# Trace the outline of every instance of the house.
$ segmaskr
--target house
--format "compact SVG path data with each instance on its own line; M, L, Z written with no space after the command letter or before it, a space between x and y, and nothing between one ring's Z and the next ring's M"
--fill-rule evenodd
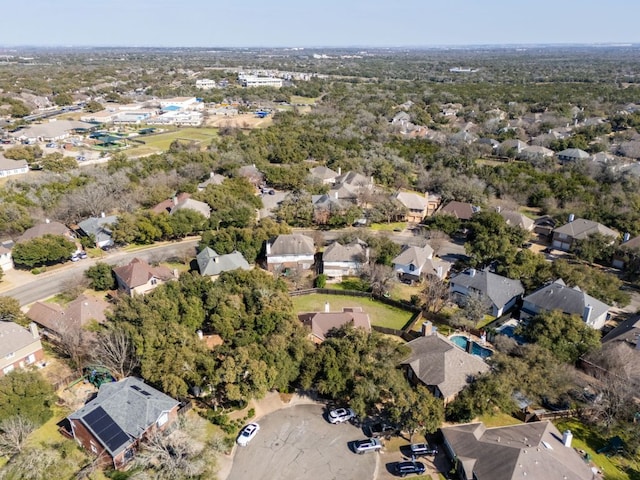
M48 122L40 124L33 124L22 129L18 130L11 134L15 139L33 144L39 141L50 142L55 142L69 138L75 131L89 131L97 127L91 123L69 120L53 120Z
M78 234L88 237L92 236L95 240L95 245L99 248L111 246L113 245L111 226L116 223L118 219L116 215L108 216L103 214L99 217L90 217L78 223Z
M534 220L534 233L540 237L545 241L550 241L553 234L553 231L556 227L556 220L552 217L548 215L543 216L539 217Z
M525 215L515 211L498 208L498 212L505 221L507 225L512 226L518 227L526 231L531 232L534 228L535 224L534 220L530 218Z
M599 234L607 237L611 237L611 244L619 237L619 233L597 222L580 218L575 218L572 213L569 217L569 222L564 225L553 230L552 243L553 248L565 251L570 251L574 246L576 240L587 240L591 234Z
M559 161L563 164L574 162L582 160L586 160L590 158L590 154L580 149L576 148L568 148L556 154Z
M508 139L501 143L497 150L500 155L513 155L514 157L518 155L525 149L528 147L528 144L517 139Z
M335 184L336 180L341 174L341 168L338 168L337 172L325 166L318 166L310 169L310 177L315 180L324 184L331 185Z
M257 169L255 165L247 165L239 168L237 175L244 178L257 188L264 184L264 174Z
M44 355L37 327L33 322L29 330L11 321L0 321L0 378L17 368L22 368L33 364L44 359Z
M248 270L252 268L242 254L236 250L229 254L220 255L213 249L207 247L197 254L196 258L200 274L204 276L218 277L221 273L239 269Z
M299 314L299 319L304 325L310 329L310 337L313 342L317 344L322 343L326 338L330 331L344 326L350 324L355 328L361 328L368 333L372 332L369 315L363 312L361 307L345 307L342 312L330 312L329 303L325 303L325 312L315 312Z
M465 424L441 428L445 452L454 465L460 479L467 480L512 480L517 478L537 480L561 479L566 480L591 480L597 477L581 455L571 447L572 433L566 430L562 435L550 421L542 421L499 427L488 428L482 423Z
M61 337L65 332L77 330L94 321L101 324L106 322L106 317L105 313L109 308L109 303L102 299L96 297L82 294L64 307L56 303L44 302L35 302L26 313L27 317L42 328L44 336L55 341Z
M587 359L601 368L611 371L623 378L626 378L640 389L640 316L635 315L624 321L602 338L602 347L600 351L591 356Z
M487 299L490 303L490 314L498 318L515 306L516 303L524 293L524 289L520 280L514 280L491 272L487 270L478 270L470 268L455 276L450 279L450 290L452 298L463 304L466 298L473 293L479 294Z
M581 317L586 324L595 329L602 329L608 317L610 306L584 292L578 287L568 287L561 278L535 291L524 298L520 314L521 318L528 318L543 312L558 310L569 315L575 314Z
M427 387L436 398L442 398L446 404L454 400L458 393L468 385L477 376L490 371L489 366L479 357L466 352L452 343L449 339L430 329L430 322L425 322L429 327L423 329L423 335L405 344L412 350L410 356L401 363L410 382L414 384L421 384Z
M0 178L2 178L14 175L24 174L28 172L29 168L26 160L17 160L9 159L0 154Z
M633 238L628 238L631 236L626 232L623 237L623 240L613 257L612 264L614 268L622 269L629 264L629 262L633 257L637 257L640 252L640 235Z
M426 217L433 215L439 206L442 198L438 195L431 195L426 191L424 195L414 192L401 191L394 194L393 197L396 200L406 208L407 212L401 220L413 223L419 223Z
M266 242L266 249L267 269L272 272L277 271L286 271L291 268L299 268L307 271L313 264L315 259L315 245L312 238L301 234L284 234Z
M547 158L552 158L554 155L554 151L550 149L543 146L537 145L533 145L522 148L516 157L523 160L531 161L540 160Z
M211 212L211 207L206 203L192 199L190 194L183 192L154 206L151 211L158 214L165 212L172 214L182 209L189 209L198 212L206 218L210 218Z
M205 190L208 185L221 185L225 181L227 177L223 176L223 175L212 172L210 172L209 178L202 182L197 187L199 192Z
M446 277L451 265L447 262L438 259L433 257L434 252L431 246L425 245L424 247L410 246L405 246L399 255L393 259L392 263L394 271L396 272L400 280L411 282L418 282L428 275L436 275L440 280Z
M159 285L178 277L172 271L167 268L162 266L152 267L145 261L135 257L129 264L117 267L113 269L119 289L131 296L135 294L144 294L154 289Z
M476 213L478 209L471 204L457 201L451 201L437 211L437 214L447 214L452 215L461 220L470 220L475 212Z
M67 417L70 428L70 433L80 446L96 454L104 465L111 464L116 469L121 469L132 459L141 441L155 432L162 431L169 427L178 417L179 402L146 384L140 378L128 377L116 382L102 384L95 398Z
M14 265L12 257L11 249L8 248L0 244L0 269L4 272L8 271L14 268Z
M339 281L345 276L357 275L361 272L363 265L367 263L369 259L369 249L366 243L357 239L350 243L345 245L336 241L327 247L322 254L323 272L330 280Z
M16 241L16 243L22 243L33 239L42 237L45 235L55 235L62 236L71 241L75 241L75 238L70 229L60 222L51 221L47 219L44 223L38 224L26 230Z
M333 198L350 201L354 203L359 203L360 201L359 197L365 193L373 190L374 182L372 177L367 177L355 172L350 171L335 178L335 183L328 194L333 197Z

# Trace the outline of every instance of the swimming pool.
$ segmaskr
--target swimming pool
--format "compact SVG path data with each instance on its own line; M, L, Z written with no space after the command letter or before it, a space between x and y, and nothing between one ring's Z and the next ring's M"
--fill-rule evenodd
M483 347L474 341L472 341L471 349L471 353L484 359L490 357L493 353L493 351L487 348ZM468 337L461 335L454 335L448 338L450 341L463 350L467 351L467 345L469 341Z

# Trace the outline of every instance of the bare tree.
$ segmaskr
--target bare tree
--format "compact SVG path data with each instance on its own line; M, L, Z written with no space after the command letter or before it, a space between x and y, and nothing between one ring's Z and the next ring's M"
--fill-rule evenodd
M10 479L19 478L22 480L47 480L52 478L52 472L48 470L55 464L58 458L57 452L52 448L32 448L25 450L19 455L15 456L0 472L0 479Z
M16 415L0 422L0 455L5 455L11 457L22 452L26 441L29 435L34 431L36 427L34 423L28 419L20 415Z
M69 357L71 366L80 372L87 359L90 350L91 340L91 333L83 329L80 324L72 321L69 318L66 322L59 322L56 326L57 341L55 342L58 349L61 353Z
M115 326L104 332L102 332L98 335L92 357L95 361L109 369L112 374L119 378L124 378L130 375L136 370L139 365L139 359L136 353L135 346L131 334L120 326Z
M389 290L389 286L396 278L395 273L391 267L373 262L369 262L364 269L364 276L371 285L373 295L383 295Z
M442 310L449 300L449 288L448 284L436 276L431 274L426 280L425 285L422 292L425 312L438 313Z

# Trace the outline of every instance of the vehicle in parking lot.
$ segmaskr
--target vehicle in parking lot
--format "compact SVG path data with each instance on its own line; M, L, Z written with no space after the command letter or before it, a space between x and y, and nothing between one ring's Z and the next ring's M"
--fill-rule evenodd
M237 444L241 446L246 446L256 435L260 428L259 424L254 422L255 423L250 423L243 428L238 436L237 440Z
M70 260L73 262L78 262L80 259L80 257L75 254L71 256Z
M438 453L438 449L436 447L432 448L426 443L418 443L410 445L411 454L414 456L431 455L435 455Z
M87 254L85 251L81 251L78 255L79 258L82 259L86 259L88 255Z
M355 452L359 454L363 454L369 452L374 452L378 451L382 449L382 445L379 439L373 438L367 438L369 439L359 440L354 442L354 448Z
M420 462L410 461L406 461L404 462L397 462L394 466L393 470L396 475L403 477L409 474L422 474L427 470L424 464Z
M333 424L343 423L352 419L356 416L353 410L349 408L339 408L332 410L328 413L328 421Z

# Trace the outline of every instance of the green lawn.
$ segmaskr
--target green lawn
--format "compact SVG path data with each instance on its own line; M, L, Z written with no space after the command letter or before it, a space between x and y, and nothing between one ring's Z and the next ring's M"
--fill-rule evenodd
M401 330L408 322L412 316L412 312L389 306L380 302L375 301L368 298L331 295L312 294L292 298L295 310L301 313L303 312L324 311L325 302L329 303L331 311L341 311L343 307L362 307L363 311L369 314L372 325Z
M572 446L578 449L582 449L590 455L594 464L603 471L605 480L640 480L640 471L637 466L633 469L629 468L628 462L625 458L619 455L608 457L604 454L597 454L596 451L606 445L608 438L600 429L586 425L575 419L567 419L554 422L559 431L563 432L568 429L572 432L573 436ZM628 466L629 470L625 471Z
M290 98L290 103L293 104L315 105L318 99L319 98L305 97L293 95Z
M400 231L404 230L407 226L407 222L392 222L390 223L375 223L371 224L370 229L378 231L396 231L400 230Z
M512 425L521 424L522 422L514 417L510 415L505 413L499 412L491 415L487 415L481 416L478 420L484 423L487 428L495 427L508 426Z
M151 153L154 151L166 151L174 140L178 139L183 140L191 140L199 142L205 147L217 136L218 128L205 128L191 127L154 135L150 135L137 137L137 139L145 142L145 145L133 147L125 152L133 156L145 153Z

